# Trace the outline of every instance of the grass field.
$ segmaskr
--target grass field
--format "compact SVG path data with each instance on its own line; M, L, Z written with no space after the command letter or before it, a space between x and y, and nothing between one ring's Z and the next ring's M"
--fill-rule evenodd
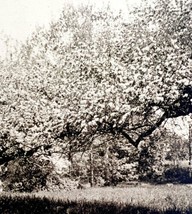
M192 207L192 186L186 185L143 185L135 187L131 186L122 188L120 187L111 188L113 187L95 188L91 188L80 190L75 190L64 192L66 191L56 192L40 192L35 195L40 196L44 196L53 198L57 199L61 199L73 201L99 201L119 203L124 203L132 205L148 207L153 208L160 210L165 210L168 208L176 208L185 210L190 207Z
M66 191L54 192L40 192L33 194L3 194L2 192L2 197L6 195L6 197L19 198L15 201L18 201L25 197L32 199L32 202L28 202L28 204L33 203L33 210L41 210L41 214L44 213L90 213L131 213L192 213L192 187L185 185L141 185L134 187L132 186L123 188L119 187L91 188L79 190ZM34 199L41 208L35 209ZM46 207L46 212L43 211L41 204L47 204L43 206ZM57 207L63 207L63 211L58 211ZM19 212L13 212L13 209L12 212L4 212L7 213L21 213ZM30 212L33 213L40 213L38 212Z

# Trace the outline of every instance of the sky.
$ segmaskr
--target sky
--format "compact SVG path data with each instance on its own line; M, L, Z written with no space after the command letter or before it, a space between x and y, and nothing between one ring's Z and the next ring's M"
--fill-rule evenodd
M63 8L67 1L74 4L81 4L92 3L98 6L102 7L102 4L108 2L114 10L122 9L123 10L129 5L137 5L142 0L84 0L0 0L0 31L14 38L22 41L26 39L34 30L38 26L47 26L50 22L50 21L58 18Z
M25 41L35 30L39 26L44 27L48 27L50 22L53 20L57 20L66 4L80 5L83 4L93 4L97 7L102 8L103 4L109 4L113 10L120 10L125 11L129 7L135 6L140 4L141 0L0 0L0 57L6 57L6 46L4 40L6 35L13 39L12 41L17 40L21 42ZM9 45L11 44L9 40ZM15 44L13 42L13 47Z

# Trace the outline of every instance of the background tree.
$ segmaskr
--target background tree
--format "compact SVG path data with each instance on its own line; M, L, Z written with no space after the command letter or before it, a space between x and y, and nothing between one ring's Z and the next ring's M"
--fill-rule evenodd
M178 168L178 171L184 169L188 175L188 143L186 139L182 136L177 135L177 134L170 131L169 129L164 128L156 132L152 135L141 145L140 149L138 163L139 163L138 168L138 172L140 180L143 180L153 182L161 182L162 179L166 182L164 175L165 172L171 168ZM169 183L171 181L171 175L169 179ZM174 181L174 175L172 178Z

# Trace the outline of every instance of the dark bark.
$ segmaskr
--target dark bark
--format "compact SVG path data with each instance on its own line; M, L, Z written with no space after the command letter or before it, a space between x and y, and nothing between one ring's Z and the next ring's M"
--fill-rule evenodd
M48 150L53 146L49 145L39 145L39 146L29 149L31 150L26 151L22 148L16 148L18 149L11 153L7 153L6 151L10 148L2 148L0 152L0 165L8 164L9 162L18 158L26 157L30 157L34 155L34 154L38 152L39 149L43 148L44 151Z
M128 133L124 130L118 130L118 132L120 132L133 146L138 147L139 143L146 137L150 136L155 130L161 126L161 125L166 119L189 115L191 112L192 114L192 86L185 86L184 88L180 90L180 94L179 98L167 106L167 104L163 103L149 103L148 108L146 108L152 110L152 107L157 107L163 111L164 112L162 116L153 124L150 126L147 125L145 131L139 134L138 138L136 140L132 139Z

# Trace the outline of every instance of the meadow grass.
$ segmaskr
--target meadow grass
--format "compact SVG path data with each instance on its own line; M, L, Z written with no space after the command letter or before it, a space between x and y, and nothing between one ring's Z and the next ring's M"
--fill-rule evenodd
M174 209L185 210L192 206L192 188L188 185L142 185L138 186L131 186L122 188L120 187L115 187L91 188L79 190L64 191L54 192L40 192L35 195L40 196L44 196L52 198L65 200L76 201L89 201L87 202L96 201L110 202L117 203L128 204L134 206L141 206L159 210L163 211L169 209Z
M135 187L131 186L122 188L120 187L86 188L88 189L66 191L48 192L44 191L31 194L18 194L2 193L0 199L0 208L8 206L13 208L10 212L0 210L0 213L48 213L71 213L97 214L108 213L112 214L135 213L141 213L145 214L150 213L192 213L192 187L185 185L141 185Z

